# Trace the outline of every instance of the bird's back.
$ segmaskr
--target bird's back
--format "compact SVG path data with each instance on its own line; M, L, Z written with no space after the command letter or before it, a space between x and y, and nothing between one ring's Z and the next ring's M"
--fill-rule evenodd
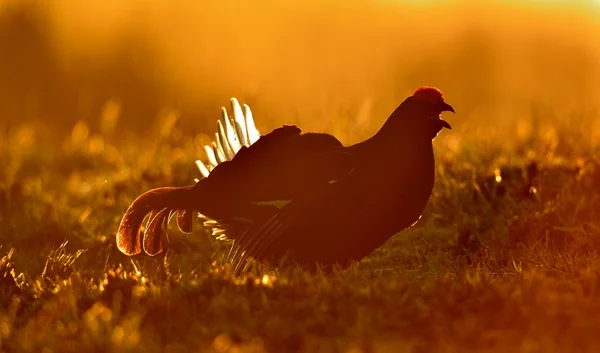
M208 177L199 181L195 188L201 189L199 196L206 201L198 210L204 215L214 219L225 219L235 217L243 217L258 205L267 205L272 202L289 200L295 198L304 188L299 186L309 187L320 180L319 171L305 166L302 162L317 154L330 150L342 147L341 142L331 135L319 133L302 133L297 126L283 126L262 137L255 143L249 147L243 147L232 160L221 163L212 171Z

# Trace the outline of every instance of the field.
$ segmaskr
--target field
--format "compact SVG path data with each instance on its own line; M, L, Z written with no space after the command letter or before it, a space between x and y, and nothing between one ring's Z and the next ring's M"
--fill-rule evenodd
M84 5L66 1L64 9L42 8L33 0L0 5L0 244L0 352L450 352L600 352L600 99L600 46L600 10L590 5L488 3L496 12L470 3L446 4L436 24L415 40L399 34L440 11L429 5L354 2L342 11L332 1L321 7L308 2L296 17L294 5L279 5L280 17L259 17L273 2L230 12L233 2L202 10L185 1L178 13L158 0L153 9L130 21L121 5ZM155 186L190 184L199 174L193 160L205 157L201 147L212 135L219 108L233 95L252 106L257 124L263 133L282 124L297 124L308 130L328 131L349 144L366 138L380 126L391 110L420 84L440 87L458 114L445 117L454 127L436 138L436 186L424 215L416 226L397 235L365 259L347 269L313 273L291 266L276 268L256 265L246 276L233 276L225 261L229 244L216 241L196 222L193 235L180 234L172 225L168 253L155 257L126 257L115 248L114 237L122 214L137 195ZM256 27L234 26L242 17L256 20ZM160 20L165 14L182 17L174 25ZM205 31L220 21L223 29L212 36ZM185 48L194 35L201 36L196 49ZM273 30L284 21L291 21L284 34ZM285 51L288 36L298 41ZM460 22L465 13L478 20ZM410 10L414 16L395 22Z

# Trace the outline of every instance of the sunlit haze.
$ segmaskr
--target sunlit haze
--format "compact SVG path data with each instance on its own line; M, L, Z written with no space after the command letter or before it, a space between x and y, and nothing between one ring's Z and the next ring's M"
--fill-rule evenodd
M600 352L600 13L600 0L0 0L0 353L120 352L353 353L487 352Z
M4 27L0 40L0 58L0 75L5 83L0 93L3 115L9 119L40 118L70 124L82 118L93 123L105 102L114 98L124 105L122 124L142 125L163 110L175 109L183 114L180 122L201 130L212 127L219 109L232 95L250 104L260 117L259 124L267 129L283 123L299 123L305 128L331 131L353 140L372 132L400 101L422 84L440 87L460 112L454 119L475 124L493 125L532 114L532 109L550 110L558 117L596 114L600 95L600 40L600 13L591 1L285 1L265 1L243 2L230 0L215 2L183 1L87 1L62 0L57 2L7 1L0 11L0 21Z

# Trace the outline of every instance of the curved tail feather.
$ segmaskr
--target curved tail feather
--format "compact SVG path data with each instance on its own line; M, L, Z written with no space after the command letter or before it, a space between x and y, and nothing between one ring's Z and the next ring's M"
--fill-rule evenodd
M144 232L143 245L144 251L149 255L153 256L158 254L163 251L163 235L165 238L165 242L168 241L167 226L169 213L169 209L165 208L154 214L153 211L150 215L150 219Z
M178 212L177 213L177 224L180 231L184 233L191 233L192 231L192 224L194 212L195 211L187 209L189 210L182 210Z
M183 231L191 231L193 207L190 203L194 197L191 192L192 186L184 187L164 187L151 190L141 195L129 206L122 219L116 237L117 246L120 251L128 255L137 255L143 250L150 255L155 255L161 252L164 246L163 233L166 238L166 226L172 212L178 212L178 226ZM142 237L140 230L146 218L149 218Z

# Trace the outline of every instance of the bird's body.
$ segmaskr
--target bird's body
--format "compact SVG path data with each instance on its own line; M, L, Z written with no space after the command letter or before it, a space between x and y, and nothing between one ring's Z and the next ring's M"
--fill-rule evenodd
M443 111L453 111L436 88L422 88L402 103L373 137L355 145L345 147L334 137L328 134L302 133L296 126L284 126L262 137L248 147L241 147L233 159L219 164L193 187L156 189L141 196L131 205L124 217L117 236L118 247L127 254L139 253L143 248L149 255L162 251L161 231L171 211L180 211L178 220L181 227L195 210L212 221L208 223L217 229L216 234L224 232L233 243L230 259L237 269L249 258L274 261L282 259L309 266L319 263L326 266L336 264L344 265L359 260L381 245L393 235L415 223L420 217L428 201L434 182L434 160L432 140L443 127L450 126L438 116ZM139 233L140 225L148 212L152 213L143 239Z

